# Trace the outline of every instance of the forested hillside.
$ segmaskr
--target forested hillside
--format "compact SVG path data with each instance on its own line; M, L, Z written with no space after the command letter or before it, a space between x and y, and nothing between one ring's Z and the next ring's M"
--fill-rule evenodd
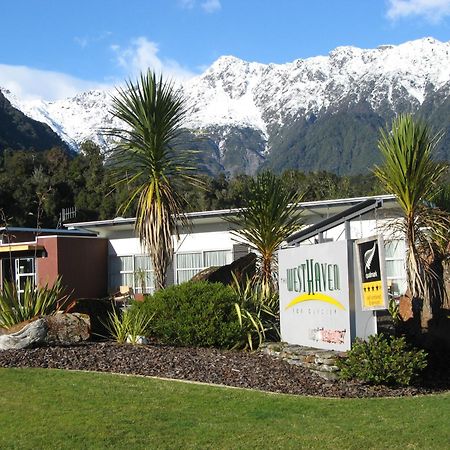
M114 180L110 171L98 146L88 141L83 144L80 153L72 155L58 147L39 152L34 151L10 150L0 151L0 208L1 216L0 225L55 227L58 223L61 209L76 206L77 212L76 221L110 219L116 217L118 207L128 195L127 186L118 190L112 187ZM293 170L282 173L283 182L293 190L303 192L305 201L376 194L381 192L372 176L341 177L327 172L312 172L307 174ZM184 194L186 211L195 211L232 208L242 206L244 199L248 197L250 175L242 175L232 178L221 175L214 177L202 174L203 186L192 188L182 185L176 186ZM126 216L133 216L134 212L132 207Z
M56 133L47 125L32 119L11 105L0 90L0 149L10 148L15 150L20 149L25 150L32 149L40 151L56 146L67 149L66 145Z

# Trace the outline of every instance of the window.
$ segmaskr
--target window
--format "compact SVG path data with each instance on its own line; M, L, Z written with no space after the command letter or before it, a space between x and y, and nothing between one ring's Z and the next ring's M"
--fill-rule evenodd
M388 286L395 297L402 295L406 292L406 272L405 263L406 249L404 240L393 240L389 241L385 241L386 275Z
M135 293L152 293L154 290L154 280L150 257L146 255L132 255L128 256L114 256L110 257L109 277L109 287L110 291L116 291L121 286L127 286L132 287Z
M15 258L15 277L17 289L20 298L22 299L25 289L27 283L31 283L31 286L35 287L35 262L34 258L30 257L23 258Z
M176 254L176 283L179 284L189 280L200 271L208 267L215 266L222 266L231 263L232 255L230 250L219 250L217 251L209 251L186 253L180 253Z

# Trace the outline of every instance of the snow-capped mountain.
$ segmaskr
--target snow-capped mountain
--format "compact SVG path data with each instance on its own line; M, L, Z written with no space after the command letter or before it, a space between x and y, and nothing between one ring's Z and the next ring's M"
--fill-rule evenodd
M310 170L325 169L341 173L358 172L364 164L376 161L376 137L379 129L398 112L412 111L432 119L438 110L447 111L450 88L450 42L440 42L429 37L395 46L387 45L372 49L363 49L352 47L338 47L328 55L296 60L285 64L263 64L243 61L232 56L223 56L211 65L203 74L185 82L182 88L192 109L186 127L210 137L208 151L212 159L227 171L234 173L241 171L253 172L263 163L280 170L290 167ZM92 139L102 146L107 144L99 130L113 123L109 114L111 93L99 91L85 92L74 97L51 102L25 102L4 91L5 95L13 105L34 119L46 123L75 149L85 139ZM450 126L450 119L443 116L441 129ZM371 157L366 156L369 148L373 148Z

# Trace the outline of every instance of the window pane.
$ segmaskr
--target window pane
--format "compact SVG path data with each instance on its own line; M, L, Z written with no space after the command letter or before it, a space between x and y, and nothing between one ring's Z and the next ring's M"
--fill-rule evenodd
M135 285L135 292L144 293L149 293L154 287L153 273L150 271L145 271L141 269L135 272L134 277Z
M34 273L34 269L33 258L19 258L18 266L18 270L20 274L30 274Z
M120 277L121 284L119 285L123 286L126 286L133 287L133 273L122 273Z
M217 266L221 266L225 265L229 263L229 256L231 256L231 252L229 251L208 251L204 252L204 257L205 267Z
M152 269L151 264L151 260L149 256L147 255L137 255L139 256L135 256L135 269L136 271L140 269L145 270L150 270Z
M133 271L133 256L121 256L119 257L120 263L120 271Z
M178 270L177 273L177 281L178 283L182 283L189 280L201 270L198 269L196 270Z
M390 292L395 296L397 296L405 294L407 286L406 285L406 279L404 278L394 278L386 280L388 281L388 286L390 286Z
M386 263L386 273L387 277L404 277L405 275L405 269L403 260L387 260Z
M30 285L33 286L34 286L34 276L21 276L19 279L19 289L22 291L24 291L25 287L27 282L32 284Z
M177 268L180 269L201 268L203 267L202 260L202 254L200 253L189 253L187 254L177 254Z
M405 255L405 244L403 240L394 240L390 241L386 241L385 244L385 257L387 258L391 258L404 259Z

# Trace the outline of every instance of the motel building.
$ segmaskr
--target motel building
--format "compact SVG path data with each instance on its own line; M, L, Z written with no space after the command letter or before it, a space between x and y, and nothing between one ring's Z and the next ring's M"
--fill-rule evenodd
M121 286L128 286L137 294L151 293L154 289L154 280L150 258L144 252L134 231L135 218L114 218L116 219L65 224L63 229L38 229L11 227L0 228L0 282L15 281L20 295L27 279L38 285L52 284L59 275L73 298L102 298L117 292ZM355 240L381 234L384 238L385 275L390 292L396 295L404 294L406 288L405 259L405 246L402 239L391 234L389 224L401 214L394 196L383 196L340 199L300 203L303 225L302 229L289 238L280 253L280 261L284 251L295 251L291 248L314 248L318 245ZM188 213L192 227L181 230L179 239L174 238L174 257L166 278L169 284L177 284L187 281L206 267L226 265L248 253L249 247L231 233L231 224L225 220L237 212L233 209ZM291 270L286 277L280 273L280 296L283 283L292 290L300 280L297 272ZM323 273L324 277L335 285L340 282L332 268ZM330 257L334 251L331 246Z

